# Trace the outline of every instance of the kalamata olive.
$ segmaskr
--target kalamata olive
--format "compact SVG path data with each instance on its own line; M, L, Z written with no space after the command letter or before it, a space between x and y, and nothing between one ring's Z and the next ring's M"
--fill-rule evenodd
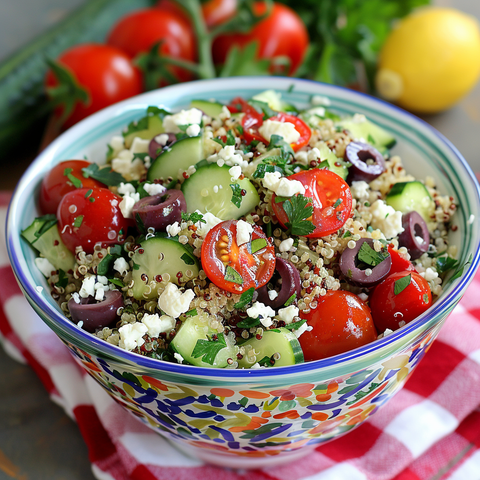
M301 281L299 273L295 266L290 261L277 257L276 260L275 271L270 283L275 283L275 279L281 278L281 288L276 297L272 300L268 294L267 284L257 289L258 295L258 301L275 309L283 307L286 301L295 293L299 298L301 291Z
M162 153L164 149L171 146L176 140L176 136L172 132L167 134L160 134L156 136L150 141L148 151L150 158L154 160ZM159 140L165 140L160 142Z
M345 150L344 157L345 160L351 163L347 180L349 184L353 181L362 181L371 182L385 171L385 161L382 154L372 146L365 143L352 141L347 146Z
M341 255L339 264L341 271L349 284L364 287L372 287L381 282L389 273L392 262L390 255L376 265L365 262L358 258L359 250L365 242L369 245L372 255L374 255L374 239L363 238L357 241L353 249L347 248ZM366 271L372 271L368 276Z
M183 193L179 190L172 189L160 194L145 197L135 203L132 209L133 217L139 229L152 227L158 231L164 231L168 225L181 221L181 213L186 212L187 208L185 199ZM144 225L139 225L140 222Z
M419 258L423 253L427 252L430 242L430 238L427 226L422 216L417 211L412 211L402 215L402 224L404 231L399 235L398 239L399 245L407 248L412 260Z
M68 307L73 321L76 323L83 322L82 328L89 332L95 332L96 329L106 327L110 325L118 319L117 310L124 305L122 293L117 290L106 290L103 301L98 301L92 296L80 299L80 303L75 302L74 298L71 298L68 303Z

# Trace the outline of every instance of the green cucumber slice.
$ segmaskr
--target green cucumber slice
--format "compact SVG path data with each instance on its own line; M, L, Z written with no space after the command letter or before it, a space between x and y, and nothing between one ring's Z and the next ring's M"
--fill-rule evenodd
M157 291L160 281L165 280L165 273L169 275L169 281L178 285L184 284L187 279L186 272L190 270L189 279L197 277L199 272L199 266L198 259L183 245L177 241L170 238L152 237L140 243L140 248L137 249L132 257L134 264L134 268L132 274L134 284L132 289L134 298L139 300L154 299L158 297ZM158 278L159 274L164 277L162 279ZM176 276L180 272L182 276Z
M134 124L133 123L129 125L127 132L124 136L124 140L125 148L129 149L131 146L135 137L138 137L145 140L149 140L162 133L164 133L163 122L161 117L157 115L147 115Z
M196 108L200 110L210 117L218 117L222 112L223 108L223 104L217 102L213 102L204 100L192 100L190 104L190 108Z
M187 205L187 212L191 213L198 210L202 213L211 213L222 220L237 219L254 210L258 204L260 199L256 189L252 183L246 178L239 180L233 181L229 171L230 167L225 165L221 167L214 163L201 167L182 184L182 191L184 194ZM233 192L230 186L236 183L247 193L242 197L240 207L237 207L232 201Z
M403 213L407 213L411 211L417 211L427 223L431 221L431 217L434 213L435 208L435 204L427 189L423 183L419 181L413 181L409 182L399 182L393 185L386 197L386 203L394 208L394 209Z
M241 344L247 348L247 352L242 359L238 361L240 368L250 368L256 363L260 361L266 357L270 358L276 353L280 353L280 359L275 361L275 366L286 366L304 362L304 357L302 349L298 340L294 333L284 327L271 330L265 330L261 339L259 341L255 336ZM251 358L248 354L249 347L258 353Z
M161 154L152 164L147 173L147 179L151 182L160 179L164 179L166 188L173 188L177 182L178 170L187 170L190 166L194 165L203 159L203 137L193 137L185 138L174 143L171 148ZM171 182L167 182L168 178L172 178Z
M348 169L343 159L339 159L335 154L335 153L330 150L326 144L322 144L319 149L320 153L320 160L322 161L327 160L329 165L329 170L335 173L345 180L348 175Z
M238 347L230 343L230 341L228 337L211 328L208 324L202 322L199 316L195 315L186 319L182 324L172 341L171 346L173 350L181 355L185 361L193 365L204 367L211 367L224 368L228 366L228 359L236 360L238 351ZM214 334L222 335L227 346L219 350L214 348L212 356L217 352L212 363L203 360L207 357L198 353L194 357L193 354L199 340L206 341L211 340Z
M47 215L45 216L36 218L31 225L21 232L21 235L27 240L30 245L44 256L56 269L60 269L66 272L73 270L75 263L75 256L65 245L62 240L59 233L56 219L54 215Z
M349 131L351 135L355 140L362 141L369 143L382 153L391 148L396 144L396 139L391 134L381 127L367 119L358 123L352 119L345 119L336 123L335 125Z

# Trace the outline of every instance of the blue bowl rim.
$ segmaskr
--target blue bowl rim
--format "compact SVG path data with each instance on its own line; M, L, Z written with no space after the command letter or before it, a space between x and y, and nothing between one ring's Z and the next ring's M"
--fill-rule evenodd
M219 369L177 364L142 356L107 343L80 329L42 298L20 269L17 256L22 253L16 251L13 240L19 233L10 227L12 221L21 180L14 191L7 214L6 233L8 254L16 277L30 299L34 303L73 337L88 345L94 350L98 349L97 355L113 358L128 365L136 365L150 369L189 376L230 378L237 380L244 378L269 377L302 373L329 367L337 366L371 353L395 342L421 328L446 312L453 301L460 299L473 277L480 263L480 245L478 245L470 264L454 288L443 298L436 302L430 310L402 328L385 337L351 351L320 360L270 369ZM288 81L295 84L304 83L313 84L333 91L346 92L350 95L364 97L371 103L380 105L387 110L400 114L421 125L440 140L456 157L464 171L471 180L477 194L477 204L480 197L480 188L472 170L457 148L442 134L426 122L413 114L383 100L362 92L353 91L346 88L305 79L295 79L288 77L268 77L274 90L277 83ZM187 89L191 86L201 83L223 83L238 80L247 81L245 77L230 77L223 79L201 80L165 87L161 91L166 94L174 89ZM81 125L106 111L112 111L120 106L152 94L154 92L148 92L106 108L77 124ZM263 81L266 77L248 77L248 82ZM47 148L55 148L62 139L62 135ZM38 157L25 172L25 177L40 159ZM318 94L328 96L328 93ZM76 129L75 125L69 131Z

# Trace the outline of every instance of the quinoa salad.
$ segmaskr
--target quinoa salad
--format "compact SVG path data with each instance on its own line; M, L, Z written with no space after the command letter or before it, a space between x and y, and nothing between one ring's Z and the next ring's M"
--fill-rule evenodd
M391 153L396 138L362 114L338 115L327 97L313 96L309 107L303 111L285 102L279 92L268 90L248 99L236 97L225 105L213 100L196 100L187 108L174 113L154 105L107 144L105 165L67 158L56 166L41 181L39 207L42 214L21 234L38 253L35 263L47 279L52 295L65 315L80 328L113 345L155 359L206 367L231 368L269 368L325 358L365 345L404 326L428 309L440 294L446 273L458 267L456 247L448 242L448 232L454 230L455 199L437 190L433 177L417 178L405 170L400 157Z

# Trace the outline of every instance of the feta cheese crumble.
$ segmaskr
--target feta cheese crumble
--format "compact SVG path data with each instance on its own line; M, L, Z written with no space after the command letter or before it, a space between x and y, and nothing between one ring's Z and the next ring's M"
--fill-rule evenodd
M188 311L191 302L195 296L193 290L189 289L182 293L176 285L170 282L169 282L163 292L160 296L158 301L158 305L161 310L171 317L178 318L183 313Z
M300 137L300 133L296 129L294 124L290 122L283 122L274 120L266 119L263 123L258 130L261 135L269 142L270 142L272 135L277 135L283 137L284 141L289 144L294 143L298 141Z

